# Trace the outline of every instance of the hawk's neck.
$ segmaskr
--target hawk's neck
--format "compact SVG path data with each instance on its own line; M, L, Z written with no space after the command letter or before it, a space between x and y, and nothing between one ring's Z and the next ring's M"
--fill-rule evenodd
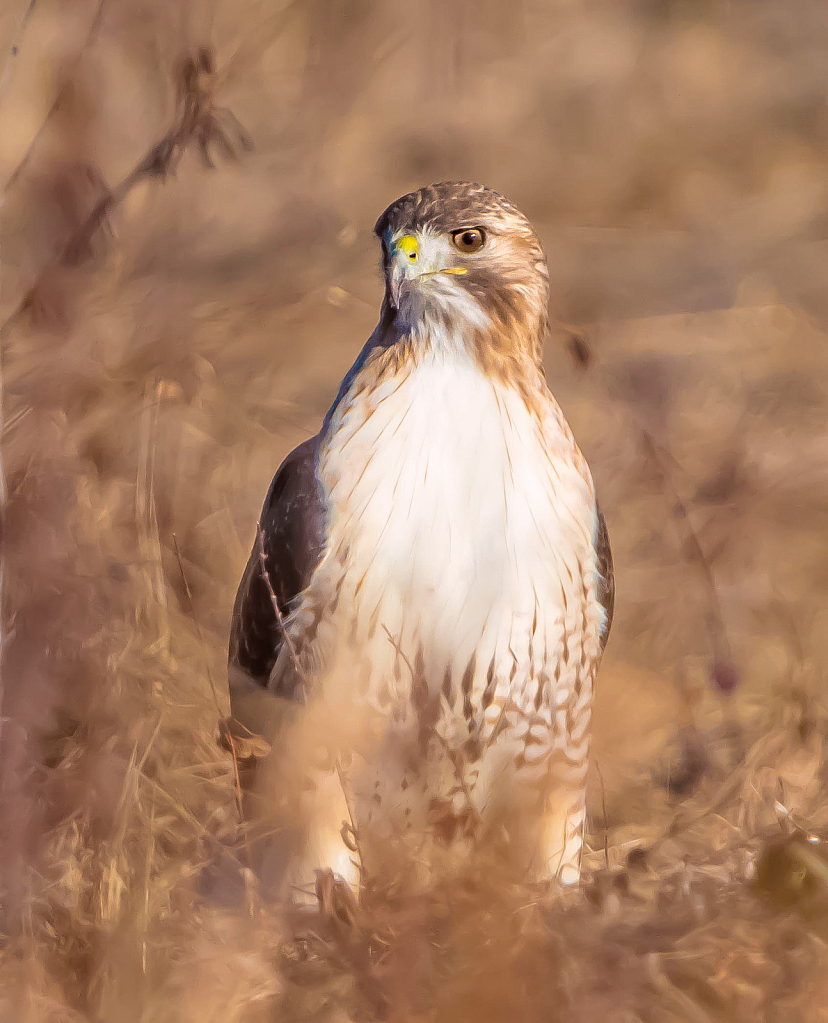
M479 698L488 685L514 687L531 703L567 628L583 625L586 656L592 658L602 622L595 594L595 502L591 479L553 396L538 383L534 402L527 402L519 389L485 373L473 357L454 357L437 348L406 355L402 349L377 353L366 361L331 417L320 448L318 471L326 509L326 550L312 586L312 602L337 608L331 625L367 660L366 675L379 685L396 678L395 650L414 666L421 658L426 678L445 685L462 704L464 687ZM581 664L580 653L571 647L572 665Z
M479 373L517 391L529 405L555 403L547 389L541 361L545 321L532 329L513 325L508 329L474 317L456 317L438 309L410 324L401 319L397 311L384 302L378 324L342 381L334 402L326 416L323 431L328 434L341 406L359 399L360 395L390 376L401 377L414 373L418 368L431 366L435 360L464 369L474 365Z

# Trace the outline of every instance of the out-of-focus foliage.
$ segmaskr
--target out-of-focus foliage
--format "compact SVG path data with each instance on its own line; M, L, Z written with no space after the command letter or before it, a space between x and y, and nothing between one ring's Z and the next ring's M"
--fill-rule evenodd
M823 843L827 833L824 683L828 573L828 290L828 130L824 78L828 15L819 0L568 0L561 2L322 0L86 0L73 4L16 0L0 9L0 186L10 181L0 213L0 315L35 297L2 335L5 638L0 746L0 896L6 940L0 953L0 1020L47 1021L472 1020L816 1020L828 1017ZM392 887L370 893L354 920L293 921L265 903L247 866L237 821L233 762L215 739L227 702L223 660L230 607L267 483L284 452L316 429L343 373L374 325L381 293L372 223L389 201L417 185L442 178L482 179L510 196L534 221L549 253L555 323L547 348L548 377L592 465L614 544L618 588L615 627L599 683L585 890L559 900L470 863L469 874L412 903ZM176 121L181 62L207 45L216 53L215 105L237 117L216 122L234 146L250 136L256 149L234 162L209 138L214 170L190 147L166 182L142 177L70 266L61 254L107 189L119 185Z

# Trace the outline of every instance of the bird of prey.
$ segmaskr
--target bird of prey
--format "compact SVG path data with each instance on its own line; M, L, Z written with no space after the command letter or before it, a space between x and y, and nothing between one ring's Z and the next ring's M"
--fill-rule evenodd
M261 512L260 529L237 593L230 640L231 709L236 720L262 734L275 707L280 725L270 736L277 780L270 796L293 823L289 883L311 885L317 870L328 868L355 889L374 843L429 840L431 851L511 833L533 879L575 883L580 874L593 679L611 626L614 588L609 542L588 467L545 380L541 353L548 322L548 271L540 241L524 215L496 191L475 183L449 182L426 186L393 202L376 222L386 289L377 327L345 377L319 433L289 453L274 477Z

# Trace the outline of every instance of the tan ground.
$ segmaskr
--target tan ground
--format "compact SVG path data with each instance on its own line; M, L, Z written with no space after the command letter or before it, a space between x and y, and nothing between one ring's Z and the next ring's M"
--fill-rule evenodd
M0 186L11 179L0 215L4 319L37 283L33 302L2 334L6 506L0 798L1 1023L239 1023L243 1021L759 1021L828 1019L828 860L818 839L828 835L825 685L828 573L828 114L825 101L826 12L820 0L510 0L349 0L102 0L59 1L7 0L0 11ZM374 892L352 925L325 919L302 929L262 903L239 846L232 761L215 740L227 699L223 664L229 612L264 490L284 452L315 430L344 371L373 326L381 293L372 223L389 200L429 179L483 179L512 197L534 221L549 251L556 325L547 349L549 378L593 467L614 542L618 614L599 686L587 880L582 893L560 901L481 870L413 905L390 891ZM102 186L119 182L173 122L173 73L183 55L208 42L217 48L218 103L232 110L255 141L255 152L208 170L190 150L170 181L143 181L111 215L112 236L76 268L53 263ZM740 682L726 699L709 678L733 672Z

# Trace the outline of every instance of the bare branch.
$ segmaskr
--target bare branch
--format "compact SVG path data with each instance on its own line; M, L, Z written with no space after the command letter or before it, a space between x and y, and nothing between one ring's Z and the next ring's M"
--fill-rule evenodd
M211 51L203 47L195 58L189 56L184 62L178 76L178 108L176 121L167 133L152 146L131 171L118 185L107 191L67 241L54 261L41 269L36 281L0 328L0 344L31 302L32 297L48 272L60 266L76 265L92 251L92 240L100 229L105 227L111 213L141 181L153 178L164 179L175 172L184 153L191 145L196 145L204 158L211 146L219 146L224 153L235 154L238 149L249 150L253 143L233 116L223 109L213 105L212 97L214 74Z

